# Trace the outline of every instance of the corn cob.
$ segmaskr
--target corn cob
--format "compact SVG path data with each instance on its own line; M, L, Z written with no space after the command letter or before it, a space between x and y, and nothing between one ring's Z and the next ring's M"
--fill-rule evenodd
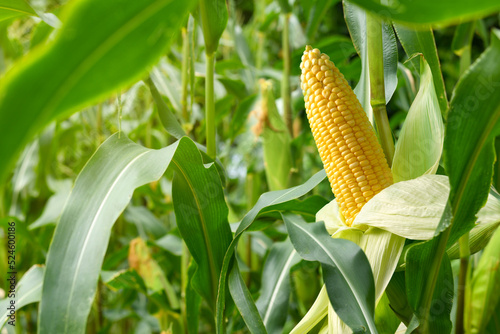
M334 194L345 219L345 223L350 226L364 204L376 194L393 183L391 171L385 158L384 154L366 114L353 91L343 76L326 54L321 54L319 50L307 46L302 57L301 68L301 87L303 91L307 115L313 135Z

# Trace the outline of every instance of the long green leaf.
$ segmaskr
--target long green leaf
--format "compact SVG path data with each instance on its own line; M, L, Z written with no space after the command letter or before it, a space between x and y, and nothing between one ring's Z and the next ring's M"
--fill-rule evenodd
M287 189L263 193L255 205L245 216L238 227L231 243L225 254L219 282L217 298L216 326L217 333L221 333L223 329L224 314L226 293L226 284L229 267L233 258L234 252L239 239L242 235L252 224L260 213L268 207L294 200L304 195L325 179L326 175L324 169L314 175L307 181L301 185Z
M251 295L242 278L237 263L235 263L229 275L228 282L229 290L234 301L249 330L253 334L267 334L266 329Z
M30 53L15 65L2 80L0 91L0 132L3 136L0 146L0 158L3 162L0 167L0 179L4 179L15 156L33 135L53 119L64 117L90 104L103 99L140 79L148 68L158 60L168 46L172 36L196 1L152 0L137 1L119 0L77 0L68 3L62 15L64 24L53 42L43 46Z
M198 267L192 283L197 292L206 299L215 312L218 282L225 253L231 242L232 236L228 221L228 210L223 191L220 178L215 164L211 163L206 168L203 163L201 154L192 141L185 141L180 144L174 161L175 173L172 184L172 195L178 228Z
M309 40L313 40L316 33L320 24L328 9L333 5L339 2L341 0L315 0L310 10L306 30L306 35Z
M15 311L19 311L23 307L29 304L39 302L41 294L43 281L44 267L37 265L35 265L28 270L22 277L17 284L14 298L10 298L8 289L7 292L6 298L0 301L0 331L6 323L12 319L7 318L10 314L10 310L11 300L15 301L15 305L14 307ZM16 325L20 325L19 324L16 319Z
M500 134L500 65L498 61L500 57L500 30L493 30L491 45L471 67L461 79L457 85L450 103L450 110L446 126L444 146L444 165L450 181L450 202L452 206L453 218L453 224L449 242L453 243L464 233L473 228L477 213L487 200L491 182L493 165L495 159L494 138ZM437 231L442 231L447 226L440 226Z
M323 267L323 275L330 302L338 315L355 332L364 332L377 333L374 321L375 299L375 285L370 265L366 256L359 246L348 240L332 238L326 230L323 222L309 224L299 220L294 216L285 214L283 217L293 245L302 258L309 261L319 261Z
M263 321L268 333L282 333L288 312L288 307L290 295L290 271L292 267L300 261L300 257L293 247L289 239L287 239L283 242L273 245L266 260L262 274L262 282L261 293L256 305L262 317Z
M429 280L428 271L422 269L428 267L436 253L440 236L432 240L421 244L416 245L409 250L406 259L406 290L409 303L418 318L421 327L425 322L425 329L421 329L423 333L450 333L452 326L450 318L451 309L453 302L453 279L450 261L446 254L441 264L437 270L439 270L430 309L425 309L423 302L423 297L427 282Z
M26 15L37 16L36 11L24 0L0 0L0 21L8 19Z
M464 21L473 18L479 18L494 13L500 9L500 3L496 0L484 0L480 2L474 2L467 0L443 0L439 1L429 0L422 0L418 1L410 0L400 0L396 2L390 2L389 4L375 0L349 0L377 15L396 21L417 24L451 24L460 20Z
M148 86L150 90L154 100L157 107L158 113L163 126L167 132L173 136L178 139L186 135L186 133L173 113L169 108L161 96L157 88L151 78L149 78L145 81Z
M178 146L192 141L186 137L166 148L159 150L150 150L134 143L125 137L115 134L100 146L79 175L56 228L47 258L44 282L50 282L43 285L42 300L39 309L39 333L84 333L88 314L95 294L97 282L113 224L129 202L134 189L142 185L159 179L171 161Z
M445 115L448 108L448 104L445 86L439 60L438 53L432 29L428 28L420 28L417 30L398 24L394 24L394 27L400 41L408 57L411 58L416 54L421 53L429 65L432 73L432 76L442 115ZM418 58L411 61L417 69L417 70L421 72L419 59Z

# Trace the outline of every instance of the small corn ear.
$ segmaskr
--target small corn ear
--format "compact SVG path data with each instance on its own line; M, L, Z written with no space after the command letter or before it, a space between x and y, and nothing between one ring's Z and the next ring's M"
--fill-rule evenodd
M353 91L343 76L326 54L322 54L319 50L307 46L302 57L301 70L301 87L303 91L307 115L313 135L332 188L347 225L351 225L362 206L376 194L393 183L392 176L383 152L378 142L373 128Z

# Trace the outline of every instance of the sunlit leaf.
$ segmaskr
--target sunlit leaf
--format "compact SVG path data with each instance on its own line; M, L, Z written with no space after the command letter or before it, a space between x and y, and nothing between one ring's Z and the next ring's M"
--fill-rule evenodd
M37 265L35 265L28 270L21 278L15 288L15 298L9 298L10 293L8 289L6 296L7 298L0 300L1 313L0 314L0 331L9 320L11 304L11 300L15 301L14 311L18 311L23 307L29 304L37 302L40 300L43 282L44 267ZM15 324L19 324L17 318ZM6 282L10 284L10 280Z
M97 0L78 0L67 3L61 16L64 23L53 41L28 54L22 59L3 77L0 92L0 131L4 137L0 144L0 157L3 162L0 168L0 179L4 179L14 158L28 140L53 119L67 116L84 107L101 100L141 79L149 67L157 61L169 45L172 36L179 26L195 1L152 0L140 1L116 0L103 1Z

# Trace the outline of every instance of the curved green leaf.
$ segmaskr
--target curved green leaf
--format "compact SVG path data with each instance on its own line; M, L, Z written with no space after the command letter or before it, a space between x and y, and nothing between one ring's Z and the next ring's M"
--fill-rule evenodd
M408 57L411 58L416 54L421 53L429 65L432 72L432 76L442 115L444 116L448 108L448 103L444 81L439 60L438 53L432 29L427 27L427 28L412 29L399 24L394 24L395 31ZM415 59L411 61L417 69L421 72L419 59Z
M283 329L288 313L288 307L290 295L290 269L300 261L300 257L293 247L289 239L287 239L283 242L277 243L272 247L266 260L262 274L262 284L260 296L256 304L268 333L282 333Z
M196 0L177 1L171 0L149 0L139 1L117 0L77 0L68 3L62 15L64 24L53 42L39 47L21 60L3 77L0 92L0 132L5 137L0 143L0 157L3 162L0 167L0 179L4 178L15 156L31 137L50 121L58 117L64 117L133 83L143 76L146 70L158 60L168 46L172 36Z
M500 3L496 0L484 0L480 2L472 2L468 0L440 0L442 1L426 0L415 1L413 0L401 0L382 4L376 0L349 0L377 15L396 21L417 24L452 24L460 20L466 20L486 16L500 10Z
M335 311L344 322L351 327L354 332L364 332L377 333L374 321L375 299L375 285L370 265L364 253L359 246L348 240L332 238L326 230L323 222L309 223L302 222L294 216L284 214L283 218L293 244L298 253L307 261L319 261L322 265L324 271L323 276L330 301Z
M178 228L198 267L192 282L193 286L199 294L205 298L215 312L218 282L225 253L232 239L232 235L228 221L228 210L218 172L214 163L208 164L207 167L203 164L202 157L195 144L191 141L180 142L174 163L175 172L172 184L172 195Z
M420 325L426 328L421 331L425 333L450 333L452 328L452 323L450 319L450 315L453 302L454 287L452 270L449 258L445 255L440 267L438 269L438 274L434 292L429 310L426 310L423 304L423 299L427 283L429 279L428 270L421 270L428 267L432 261L436 253L438 243L434 240L413 246L408 252L406 259L406 290L409 303L417 317Z
M0 331L7 322L10 312L9 308L13 299L15 302L15 310L18 311L25 306L32 303L38 302L40 299L42 288L44 271L44 267L38 265L34 265L23 275L16 286L15 298L10 298L7 290L7 298L0 300Z
M186 137L166 148L159 150L150 150L134 143L124 136L115 134L102 144L80 173L57 226L47 257L44 281L50 284L44 284L39 311L39 333L84 333L88 314L95 294L97 282L113 224L129 202L134 189L142 185L159 179L171 161L178 146L190 140Z
M249 330L252 334L257 333L267 334L266 329L251 295L242 278L237 263L235 263L229 275L228 282L228 286L232 297Z
M221 333L223 328L224 315L226 292L226 279L231 262L239 239L242 235L252 224L260 213L268 207L294 200L304 195L325 179L327 173L323 170L310 177L311 178L301 185L287 189L269 192L262 194L255 205L244 217L238 227L231 243L225 254L218 287L216 315L216 325L217 333Z
M158 110L158 114L163 126L167 132L173 136L178 139L186 135L186 133L173 113L169 108L161 96L159 92L152 79L150 77L145 81L148 86L150 90Z
M444 165L450 180L450 199L453 215L453 224L449 242L453 243L463 234L473 228L477 213L487 200L491 182L493 165L495 159L494 138L500 134L500 65L498 61L500 57L500 30L493 30L491 45L470 68L460 80L453 94L446 126L444 146ZM441 225L437 231L442 231L447 226Z
M37 16L36 11L24 0L0 0L0 21L21 16L28 15Z

